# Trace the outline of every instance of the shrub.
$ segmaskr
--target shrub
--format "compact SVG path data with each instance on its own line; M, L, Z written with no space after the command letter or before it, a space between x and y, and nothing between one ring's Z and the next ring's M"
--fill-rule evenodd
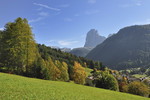
M142 96L148 96L149 94L149 90L147 86L143 83L142 82L134 81L135 82L131 82L128 87L129 90L128 91L129 93Z
M95 80L95 86L99 88L110 89L111 90L118 91L119 90L118 87L118 83L114 76L110 74L103 72L101 72L99 77Z
M119 91L122 92L128 92L128 84L127 86L126 82L120 82L119 85Z

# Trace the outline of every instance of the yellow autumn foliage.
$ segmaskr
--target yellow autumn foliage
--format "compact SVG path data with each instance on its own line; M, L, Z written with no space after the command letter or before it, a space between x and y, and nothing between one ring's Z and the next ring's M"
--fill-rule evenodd
M75 83L80 84L84 84L85 82L86 75L85 68L82 67L81 64L75 61L74 63L73 70L73 79Z

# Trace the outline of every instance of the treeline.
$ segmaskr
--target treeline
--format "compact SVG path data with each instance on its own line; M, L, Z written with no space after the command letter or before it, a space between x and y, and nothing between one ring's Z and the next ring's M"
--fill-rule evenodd
M63 52L59 50L48 47L44 45L37 44L34 39L34 36L32 32L31 28L26 19L18 18L13 22L10 22L5 25L5 29L2 31L0 31L0 71L3 72L12 73L20 75L28 76L29 77L33 77L50 80L55 80L66 81L73 80L77 83L82 84L84 84L86 75L84 68L85 67L91 68L95 68L99 69L102 68L102 63L98 62L95 62L91 60L87 60L87 59L81 57L77 57L71 54Z
M42 44L38 44L38 50L42 58L46 60L49 58L47 57L50 57L54 60L58 60L62 62L66 62L68 64L69 68L72 68L74 64L74 61L78 62L84 67L90 68L93 69L93 68L100 69L104 68L106 66L103 66L101 62L96 62L92 60L85 59L84 57L78 57L72 54L66 52L62 52L60 49L56 49L43 45L45 44L40 45Z

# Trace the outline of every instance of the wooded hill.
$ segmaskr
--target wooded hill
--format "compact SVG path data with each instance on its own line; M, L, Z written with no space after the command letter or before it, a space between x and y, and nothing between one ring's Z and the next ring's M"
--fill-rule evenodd
M104 64L105 65L112 69L124 69L138 67L149 67L150 65L150 29L150 25L136 25L134 26L126 27L122 29L116 34L115 34L108 38L101 44L99 45L90 52L87 56L88 59L91 59L97 61L102 61Z

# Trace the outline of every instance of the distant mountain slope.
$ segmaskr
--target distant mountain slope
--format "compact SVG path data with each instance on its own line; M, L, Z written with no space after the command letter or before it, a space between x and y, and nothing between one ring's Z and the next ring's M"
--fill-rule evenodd
M97 46L99 44L103 42L106 38L107 37L101 36L99 35L97 30L93 29L92 29L87 33L86 40L84 47L89 47L93 48Z
M63 51L64 52L70 52L71 50L71 48L62 48L55 46L49 46L52 48Z
M75 55L78 56L84 57L94 48L86 47L83 47L79 48L74 48L74 49L70 51L70 53Z
M103 36L101 36L99 35L97 30L93 29L92 29L87 33L86 40L84 47L76 48L73 49L69 52L72 54L76 55L77 56L84 57L95 47L99 44L103 42L106 38Z
M112 68L119 69L124 69L132 67L143 67L150 66L150 25L136 25L134 26L126 27L122 29L116 34L106 39L103 43L99 45L90 52L87 56L87 58L98 61L101 61L106 65Z
M123 93L113 91L91 87L85 86L67 82L54 81L50 81L38 79L24 77L15 75L9 74L0 73L0 99L3 100L148 100L150 99L134 95Z

